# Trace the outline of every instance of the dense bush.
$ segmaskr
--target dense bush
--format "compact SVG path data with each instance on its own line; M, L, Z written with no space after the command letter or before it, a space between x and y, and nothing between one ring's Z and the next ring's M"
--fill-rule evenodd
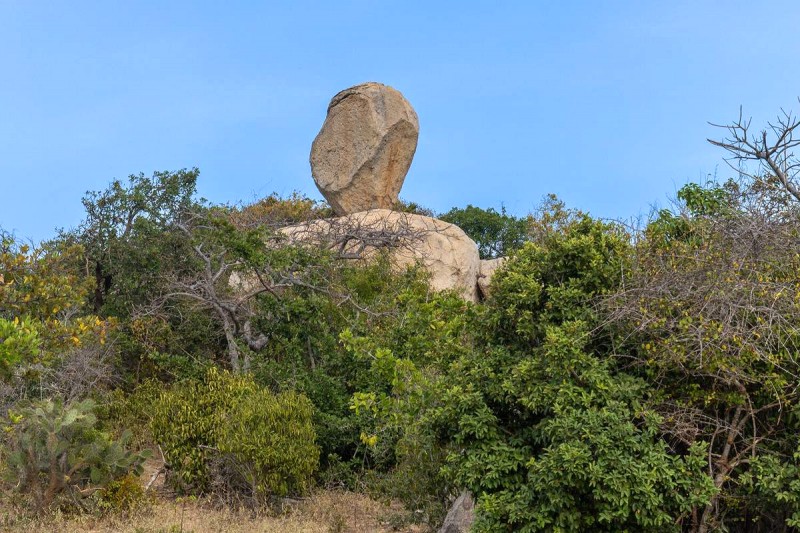
M35 247L20 242L0 229L0 412L4 412L19 401L28 398L58 397L67 402L85 397L89 391L109 384L109 361L114 357L113 342L117 322L114 318L102 319L94 315L81 312L89 287L85 274L76 273L74 267L83 252L81 246L58 242L45 243Z
M18 363L25 360L32 361L38 353L41 341L36 324L28 318L21 320L17 317L12 321L0 317L0 376L7 377Z
M292 392L274 394L264 389L260 389L244 396L224 414L217 440L219 453L229 455L249 488L252 496L258 498L306 493L310 489L311 477L318 465L319 450L315 443L315 433L311 422L313 406L305 396Z
M255 384L251 378L218 371L212 367L202 381L187 381L178 383L162 394L155 406L152 427L155 439L162 447L171 472L171 481L180 491L196 493L208 490L212 479L222 473L211 470L222 465L233 466L233 471L226 476L240 476L253 497L303 493L310 487L311 477L317 468L319 453L312 424L312 406L306 397L295 393L273 394ZM237 479L228 479L230 486L236 486Z
M710 498L713 488L703 470L699 446L680 454L672 454L659 433L660 417L647 406L648 388L645 381L620 371L612 354L616 333L603 327L595 306L598 298L615 291L629 263L630 239L620 228L565 209L553 200L538 218L530 220L531 238L495 276L492 300L476 309L439 297L410 306L411 314L402 316L392 334L375 328L366 336L343 335L343 340L355 355L370 363L370 380L353 396L352 407L371 421L362 435L363 444L378 465L389 464L412 478L430 495L441 497L467 487L478 497L479 531L519 530L536 531L640 530L659 531L679 527L680 521ZM405 492L404 499L419 504L419 493Z
M433 312L422 313L423 304L435 309L424 273L417 269L395 273L385 257L367 265L330 265L316 273L311 282L325 290L303 287L284 292L279 299L265 299L259 303L257 323L270 330L270 341L254 361L254 378L259 383L273 390L295 390L307 396L314 403L314 423L320 447L325 484L355 487L355 478L378 463L374 454L365 454L360 436L365 420L350 408L350 399L354 392L368 389L375 380L370 359L352 351L341 339L341 333L346 330L358 335L390 336L398 342L417 342L422 338L431 338L429 325L423 318ZM458 309L463 309L463 302L453 297Z
M717 489L712 500L698 512L700 528L712 529L782 531L797 505L788 494L795 462L798 422L793 413L798 401L798 367L800 308L800 235L797 211L765 199L763 189L770 184L728 184L691 185L679 190L679 213L660 213L647 227L632 256L634 266L626 281L626 287L607 300L609 315L623 333L625 341L617 348L625 355L628 368L653 385L653 408L662 417L661 433L676 451L702 442L705 449L705 468Z
M19 406L11 415L10 433L0 455L6 464L6 474L14 489L30 497L38 510L47 509L60 498L81 507L87 507L87 498L110 487L112 483L131 473L139 473L147 453L132 453L125 448L131 434L125 434L118 440L113 440L95 428L96 419L93 413L95 405L89 400L67 405L57 400L43 400Z
M397 305L399 313L388 328L373 328L358 335L348 328L339 337L354 359L369 366L350 401L360 438L358 454L370 468L366 481L371 491L402 501L415 512L413 519L433 523L444 517L446 501L458 489L440 473L451 446L435 437L426 425L426 414L439 400L436 384L454 361L471 350L475 308L455 294L447 293L429 294L422 292L406 292L398 298Z
M249 379L235 377L211 368L203 381L189 380L177 383L161 394L153 409L152 428L154 439L162 447L167 463L170 467L170 481L178 489L184 492L201 492L206 489L209 481L208 464L212 449L216 445L220 419L223 413L232 407L241 396L257 389Z
M152 501L152 497L146 492L137 475L130 473L109 483L101 490L97 494L97 510L101 513L129 513L138 509L146 505Z

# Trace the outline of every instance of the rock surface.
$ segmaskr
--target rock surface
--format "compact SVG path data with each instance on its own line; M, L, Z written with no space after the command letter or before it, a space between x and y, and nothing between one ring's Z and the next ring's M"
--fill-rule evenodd
M490 296L491 290L491 281L494 275L495 271L499 268L506 262L507 258L501 257L502 258L489 259L480 261L480 268L477 283L480 294L484 300Z
M474 502L470 493L464 490L453 504L447 514L444 523L437 533L467 533L470 529L474 521Z
M281 229L291 242L305 242L325 245L335 250L344 257L369 260L379 248L389 247L394 265L398 268L405 268L418 261L431 273L430 284L434 290L455 289L464 299L474 302L478 301L477 280L480 267L480 261L477 246L461 229L452 224L430 217L381 209L375 209L332 219L318 220Z
M370 82L346 89L334 96L328 107L327 116L321 130L313 142L310 157L312 174L318 188L339 216L379 208L391 208L398 202L398 195L415 153L419 132L418 115L400 92L386 85Z

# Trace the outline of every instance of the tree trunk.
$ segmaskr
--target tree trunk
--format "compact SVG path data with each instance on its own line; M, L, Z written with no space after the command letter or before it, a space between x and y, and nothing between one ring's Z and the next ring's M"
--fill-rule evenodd
M719 499L719 492L714 495L703 511L697 533L708 533L711 529L711 520L717 503ZM725 470L717 473L714 479L715 486L720 489L726 478L729 471Z
M234 326L229 319L225 318L223 320L223 327L226 339L228 354L232 371L236 374L241 372L239 352L234 332Z
M718 469L714 479L715 486L718 490L704 510L700 522L698 533L706 533L710 530L712 517L723 486L733 468L731 464L731 454L736 437L741 423L745 421L742 417L744 412L740 406L736 411L732 419L720 457L715 463Z
M105 282L103 274L103 268L101 263L97 260L95 268L95 283L93 303L94 312L98 313L102 307L104 302L104 290Z

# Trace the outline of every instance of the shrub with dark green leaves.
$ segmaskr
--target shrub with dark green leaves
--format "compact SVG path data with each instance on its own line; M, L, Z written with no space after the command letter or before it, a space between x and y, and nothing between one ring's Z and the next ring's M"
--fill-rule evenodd
M604 328L595 306L597 298L617 289L630 254L627 236L618 226L597 221L584 214L565 211L557 204L533 223L536 239L522 247L493 280L493 295L475 325L478 335L474 349L454 362L439 383L439 405L431 415L434 430L454 447L448 458L447 477L477 495L477 531L673 531L689 523L692 511L708 503L715 490L703 467L701 443L676 454L659 433L661 419L649 403L651 391L645 381L618 368L613 354L614 332Z
M702 445L698 444L681 455L672 453L659 433L660 417L647 404L647 383L635 377L614 371L608 360L602 360L585 351L587 331L583 323L573 322L547 328L542 346L528 355L499 348L458 361L441 394L442 408L437 414L438 429L457 445L448 458L447 477L478 495L476 531L679 531L682 524L688 523L692 509L705 504L715 491L704 469Z
M91 400L65 405L60 400L43 400L22 405L11 414L10 433L1 455L6 463L6 474L16 490L31 497L36 508L42 510L50 507L60 497L85 509L89 505L87 498L128 474L141 472L141 465L147 456L147 452L133 453L125 448L131 433L126 433L118 440L112 440L108 435L96 430L95 405Z
M616 290L630 259L629 237L619 226L598 221L584 214L567 210L553 199L539 216L530 220L530 238L494 276L492 300L457 313L447 312L446 300L433 300L435 307L415 320L404 320L400 328L427 326L428 339L418 335L383 335L376 331L366 337L342 336L345 345L370 363L371 382L352 397L352 408L373 420L373 429L366 427L362 439L371 456L392 458L414 458L427 449L446 455L436 461L414 461L415 479L425 479L430 493L467 489L477 496L476 531L669 531L688 523L692 511L706 504L715 490L703 467L701 444L675 453L660 434L661 419L649 403L651 391L645 381L620 369L612 355L616 332L604 328L595 305L599 298Z
M340 333L348 328L355 335L391 337L392 346L398 345L398 354L410 351L426 357L435 357L434 345L439 336L431 336L431 324L425 317L440 314L438 303L433 303L425 273L418 269L401 272L394 271L387 255L368 264L330 263L314 275L313 285L331 287L330 292L301 287L295 287L282 293L280 298L265 298L260 304L255 326L270 333L270 343L252 360L255 381L271 390L295 390L307 396L314 405L314 423L321 454L322 483L331 486L345 486L354 489L363 470L374 465L372 455L365 463L360 435L363 428L360 419L349 407L349 400L355 391L371 389L376 380L369 358L356 355L341 342ZM456 297L452 297L453 306L462 311L465 303Z
M267 496L303 493L310 487L311 477L318 466L319 454L312 422L312 404L305 396L294 393L273 394L255 384L251 377L234 375L212 368L207 373L203 381L186 381L177 384L162 394L155 406L152 427L155 439L161 445L171 470L170 480L176 488L184 492L199 493L209 491L211 479L220 476L220 465L225 465L227 472L223 476L239 478L223 480L223 486L243 488L251 493L245 496L262 498Z

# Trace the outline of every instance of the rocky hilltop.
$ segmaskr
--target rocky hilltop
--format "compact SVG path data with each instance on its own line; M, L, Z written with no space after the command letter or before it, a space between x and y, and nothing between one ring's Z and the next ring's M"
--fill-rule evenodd
M399 204L399 194L415 154L419 132L418 116L409 102L394 88L376 82L368 82L341 91L332 98L322 128L312 144L310 159L312 175L318 188L339 217L285 228L281 231L293 241L323 243L339 247L345 256L368 259L378 248L389 247L396 266L401 269L419 261L431 274L430 283L434 290L455 290L468 301L477 301L488 295L489 282L497 263L481 262L476 243L457 226L432 217L392 210Z

